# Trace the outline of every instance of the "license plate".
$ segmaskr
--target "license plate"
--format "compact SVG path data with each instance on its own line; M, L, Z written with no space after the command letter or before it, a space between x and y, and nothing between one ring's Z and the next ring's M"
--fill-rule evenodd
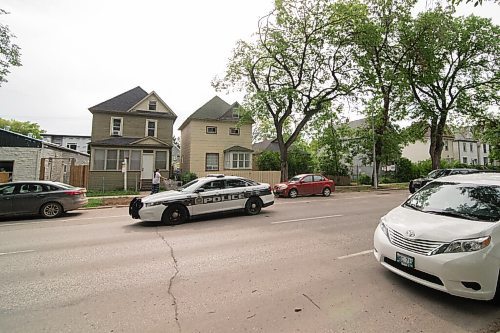
M396 252L396 262L400 263L403 266L411 268L415 268L415 261L414 257L409 256L398 252Z

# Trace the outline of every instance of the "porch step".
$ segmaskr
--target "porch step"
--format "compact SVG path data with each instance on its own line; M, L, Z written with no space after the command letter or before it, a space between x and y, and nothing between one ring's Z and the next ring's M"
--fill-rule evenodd
M141 183L140 190L143 191L150 191L152 187L152 180L150 179L141 179Z

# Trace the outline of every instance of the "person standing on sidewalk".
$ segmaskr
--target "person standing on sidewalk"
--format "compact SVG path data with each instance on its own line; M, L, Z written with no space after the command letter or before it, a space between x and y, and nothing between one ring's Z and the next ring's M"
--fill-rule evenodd
M166 178L162 177L160 173L158 167L153 174L152 183L152 187L151 194L154 194L159 192L159 187L161 179L165 179Z

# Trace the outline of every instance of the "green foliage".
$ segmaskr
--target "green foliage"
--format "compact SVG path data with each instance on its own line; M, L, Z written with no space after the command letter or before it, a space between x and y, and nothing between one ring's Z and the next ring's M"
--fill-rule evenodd
M26 135L30 133L36 138L41 139L41 134L46 132L40 128L39 124L30 122L29 121L23 122L12 119L10 120L0 118L0 128L4 128L8 126L10 127L10 131Z
M181 175L181 180L183 184L185 184L193 180L198 178L198 177L195 173L191 172L186 172Z
M309 173L314 172L314 165L312 162L312 157L310 153L305 148L300 146L294 145L290 150L288 156L288 176L289 178L295 175L305 173Z
M299 137L301 132L315 114L330 109L332 101L349 94L360 85L360 78L354 69L355 65L350 59L355 51L349 44L350 35L346 28L354 14L327 0L306 1L288 0L275 1L275 10L259 20L259 26L254 41L239 41L229 62L224 78L214 80L213 84L218 90L230 88L246 92L244 105L251 113L259 128L263 128L264 134L274 134L280 144L280 156L282 168L282 178L286 177L288 150Z
M489 114L484 117L480 118L476 126L474 131L476 136L480 138L485 143L489 144L489 161L500 161L500 115L496 114Z
M413 164L409 159L404 158L400 158L396 163L396 168L395 179L399 182L407 182L413 179L418 177L418 175L416 175L416 169Z
M433 162L433 168L439 167L443 145L443 134L450 116L459 117L480 115L493 103L499 99L500 77L499 67L500 63L500 27L493 24L491 20L471 15L467 17L456 17L451 10L438 7L434 10L421 13L405 33L405 43L414 46L408 54L406 76L417 108L410 114L410 118L426 122L430 130L431 158Z
M90 198L85 206L87 208L98 207L103 205L103 199L97 198Z
M360 175L358 179L358 184L369 185L371 184L371 177L364 173Z
M13 43L11 39L16 38L10 31L9 26L0 23L0 87L3 82L7 82L6 77L10 72L9 69L12 66L21 66L20 59L20 50L19 46ZM0 16L8 14L4 9L0 9Z
M263 151L257 158L257 166L259 170L266 171L279 171L280 169L280 157L278 152L267 151Z

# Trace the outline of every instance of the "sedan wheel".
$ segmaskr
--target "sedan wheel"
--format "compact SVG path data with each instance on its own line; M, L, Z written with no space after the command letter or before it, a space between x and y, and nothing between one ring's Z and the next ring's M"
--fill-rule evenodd
M55 202L49 202L51 203L47 203L42 206L40 211L42 216L46 218L54 218L59 216L63 213L63 209L61 205L59 203Z
M260 213L262 207L262 203L260 199L256 198L252 197L254 198L249 198L245 206L245 210L248 215L255 215L259 213Z
M184 223L188 218L188 214L187 210L184 206L180 205L174 205L167 208L162 215L162 222L166 225L175 225Z
M326 197L330 196L331 192L330 188L326 187L325 189L324 187L322 194L324 194L322 195Z
M297 197L298 193L299 192L295 189L291 189L289 192L289 196L290 198L294 198Z

